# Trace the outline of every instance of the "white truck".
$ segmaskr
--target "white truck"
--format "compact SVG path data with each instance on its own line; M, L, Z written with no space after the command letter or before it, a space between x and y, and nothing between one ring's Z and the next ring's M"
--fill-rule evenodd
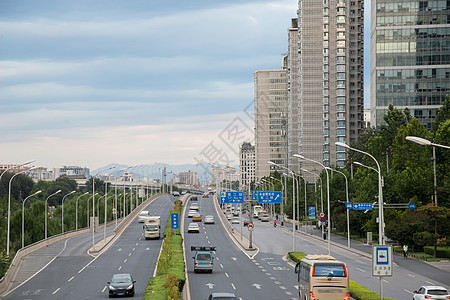
M160 238L161 226L161 217L159 216L149 216L145 221L143 228L144 228L144 235L145 239L155 238L158 239Z

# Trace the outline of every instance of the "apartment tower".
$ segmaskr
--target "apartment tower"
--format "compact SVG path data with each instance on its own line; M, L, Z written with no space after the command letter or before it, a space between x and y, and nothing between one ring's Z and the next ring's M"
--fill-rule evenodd
M289 31L289 52L288 57L289 91L289 109L293 114L297 113L295 117L290 117L289 142L289 156L298 153L309 159L320 162L327 166L331 165L344 166L346 158L345 149L335 146L336 141L348 143L356 141L359 134L363 133L363 111L364 107L363 92L363 18L364 12L363 1L329 0L318 1L306 0L299 0L298 5L298 17L292 21ZM304 161L301 166L307 169L321 171L321 167L315 163ZM299 171L299 158L290 159L289 167L295 171ZM304 174L308 181L316 180L310 175Z
M256 171L256 180L269 175L274 166L266 162L270 161L283 166L287 166L287 123L288 99L287 62L287 55L282 55L283 69L262 71L257 71L254 73L255 133Z

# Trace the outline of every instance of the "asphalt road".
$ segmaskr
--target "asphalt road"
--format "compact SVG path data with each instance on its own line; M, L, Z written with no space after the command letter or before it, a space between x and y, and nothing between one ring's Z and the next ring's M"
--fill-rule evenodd
M214 215L216 220L216 224L206 224L200 223L200 233L187 233L187 226L192 220L186 216L184 221L187 273L191 299L206 299L213 292L233 292L241 299L297 299L296 283L292 267L283 260L281 255L266 253L259 255L255 260L249 257L232 241L227 232L220 223L213 204L213 197L203 198L199 197L199 205L203 216ZM215 246L214 259L214 268L213 273L193 273L193 258L194 252L190 251L190 246ZM193 201L189 201L187 209Z
M87 250L92 246L92 234L84 234L64 241L65 246L59 255L44 269L31 279L8 295L5 299L18 299L22 300L35 299L62 299L66 300L91 299L103 299L108 298L107 283L115 273L130 273L136 281L136 298L142 298L149 279L153 275L161 246L163 240L145 240L141 223L135 218L117 239L111 242L109 248L95 258L87 254ZM151 215L161 215L161 227L165 228L166 223L173 205L173 196L163 196L154 200L146 209L150 211ZM98 232L99 240L103 237L103 232ZM34 254L38 256L39 252Z
M327 242L320 238L320 231L309 227L306 235L302 226L293 239L292 226L288 227L284 227L278 226L274 228L273 223L254 220L255 228L253 232L253 243L259 247L260 252L256 257L272 254L284 255L293 250L293 242L295 239L295 250L310 254L328 254ZM422 285L439 285L448 286L449 277L449 272L436 268L425 263L409 259L405 260L397 254L394 258L394 268L392 277L385 277L383 283L383 293L384 297L395 299L411 299L413 291L418 289ZM358 243L352 242L350 251L346 248L348 239L332 235L331 255L344 262L348 265L350 279L379 294L380 292L380 280L372 276L371 246ZM248 238L248 230L244 229L243 235ZM236 230L240 230L239 226L234 225ZM292 272L291 276L296 276Z

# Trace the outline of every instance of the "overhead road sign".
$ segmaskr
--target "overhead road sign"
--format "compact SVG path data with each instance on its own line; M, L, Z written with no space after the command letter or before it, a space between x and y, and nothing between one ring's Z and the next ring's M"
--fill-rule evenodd
M220 203L243 203L244 201L244 193L242 192L223 192L226 194L222 194L221 192Z
M356 210L372 210L373 208L373 204L371 203L353 203L353 209Z
M282 197L281 191L260 191L258 194L258 203L281 203Z

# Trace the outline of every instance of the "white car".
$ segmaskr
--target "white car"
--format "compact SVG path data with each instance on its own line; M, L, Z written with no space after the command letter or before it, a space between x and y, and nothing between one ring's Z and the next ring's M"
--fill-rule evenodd
M239 224L240 223L240 219L236 217L232 219L231 222L233 224Z
M189 209L192 210L197 210L198 211L199 210L199 206L196 204L192 204Z
M190 223L188 226L188 233L192 232L196 232L199 233L200 229L199 225L196 223Z
M138 217L139 223L144 223L147 218L148 220L148 218L150 215L149 211L144 211L146 210L142 211L141 211Z
M418 291L414 291L413 300L417 300L436 299L450 299L450 295L449 291L445 288L441 286L421 286L419 290Z
M232 214L231 213L227 213L226 217L227 217L228 220L232 220L233 218Z
M204 220L204 224L213 224L215 223L215 219L214 216L210 215L206 215L208 216L205 216Z
M198 213L198 211L196 210L189 210L188 213L188 218L192 218L194 215Z

